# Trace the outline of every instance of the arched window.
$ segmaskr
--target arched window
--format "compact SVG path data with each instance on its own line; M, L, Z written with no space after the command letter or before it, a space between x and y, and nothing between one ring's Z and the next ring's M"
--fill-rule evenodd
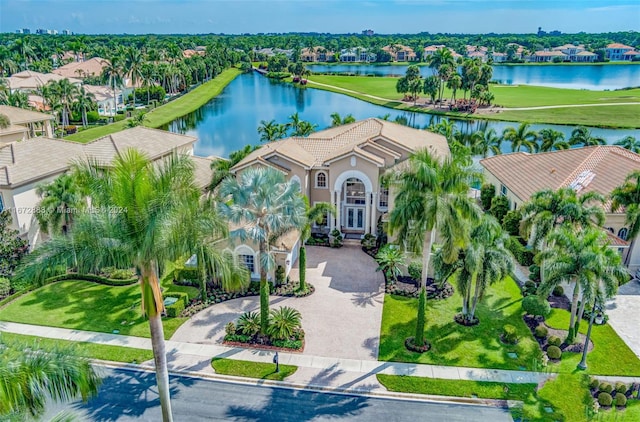
M628 230L625 226L618 231L618 237L624 240L627 240L628 232Z
M326 173L322 172L318 172L316 175L316 188L327 188L327 178Z

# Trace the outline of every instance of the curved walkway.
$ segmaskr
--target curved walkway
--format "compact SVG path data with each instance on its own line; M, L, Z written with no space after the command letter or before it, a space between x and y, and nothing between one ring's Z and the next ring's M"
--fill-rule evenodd
M299 310L302 315L302 325L306 334L304 355L377 361L384 294L384 279L381 273L375 271L376 263L358 247L344 247L340 249L309 246L307 250L307 282L313 284L316 290L314 294L303 298L282 297L272 296L270 300L271 307L289 306ZM171 341L207 344L220 344L224 336L224 328L227 323L236 320L243 312L259 310L259 297L248 297L233 300L214 305L196 314L181 326L172 337ZM293 279L298 279L298 271L295 267L289 276Z

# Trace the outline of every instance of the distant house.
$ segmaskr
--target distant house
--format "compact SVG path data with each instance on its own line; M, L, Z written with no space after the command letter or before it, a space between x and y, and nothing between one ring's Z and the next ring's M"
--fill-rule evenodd
M83 85L86 91L93 95L98 107L98 114L102 116L112 116L116 114L116 111L124 109L123 92L118 90L116 92L116 110L114 110L114 92L111 87L105 86Z
M72 62L53 70L52 73L59 75L66 78L81 78L100 76L102 73L104 68L109 65L109 61L105 59L97 57L95 57L85 61Z
M560 51L548 51L542 50L544 51L537 51L527 58L529 62L551 62L555 60L559 60L563 61L568 60L568 56Z
M431 56L436 53L439 49L446 48L446 46L444 45L430 45L423 48L423 59L427 60L429 56Z
M410 61L417 61L417 56L413 49L410 47L399 44L395 44L393 45L389 45L382 47L382 50L385 51L391 55L393 61L401 62Z
M576 58L578 54L585 51L584 45L578 45L578 46L571 44L567 44L552 48L552 51L559 51L566 55L569 61L573 62L577 61Z
M522 45L515 43L509 43L506 45L507 51L506 49L507 53L509 49L513 50L513 59L515 59L519 60L523 59L523 56L525 49Z
M634 171L640 170L640 156L619 146L607 145L587 147L533 154L521 152L499 155L479 160L484 169L486 181L495 186L497 193L508 198L511 208L516 209L531 198L534 193L546 189L556 190L563 187L570 187L579 193L596 192L608 197L614 188L623 184L627 175ZM625 222L625 216L622 210L613 211L609 200L605 205L606 220L604 226L608 234L611 245L618 249L624 259L629 258L629 267L632 271L640 267L640 241L632 242L628 237L629 229Z
M323 46L318 46L311 48L302 48L300 58L304 62L326 62L333 61L334 55L332 51L327 51Z
M53 73L49 73L45 74L38 72L27 70L13 74L11 77L5 78L6 84L11 93L18 92L30 93L37 90L41 87L52 81L56 82L65 79L69 79L70 82L75 85L80 85L82 81L79 79L73 77L63 76Z
M474 51L467 53L467 57L473 59L479 59L483 62L486 62L487 60L487 53L483 51Z
M615 61L630 60L630 56L624 57L626 53L634 51L634 48L620 43L613 43L607 45L605 49L605 57L611 61Z
M0 105L0 114L6 116L11 124L6 128L0 128L0 147L11 142L24 140L40 136L53 136L52 126L51 122L55 119L53 115L33 111L5 105Z
M506 61L507 59L507 55L506 53L496 52L492 52L491 55L491 59L496 63L501 63Z
M283 54L288 58L290 59L293 55L294 50L290 49L286 49L288 50L277 48L262 48L260 49L255 49L253 50L256 55L263 55L269 57L274 56L279 54Z
M640 59L640 52L638 51L632 50L634 51L628 51L622 55L622 60L625 61L634 61Z
M575 59L571 61L578 62L593 62L597 60L598 56L597 54L592 52L587 51L583 51L575 55Z
M340 62L375 62L377 58L377 54L368 52L365 48L358 47L354 48L344 49L340 51L339 57Z

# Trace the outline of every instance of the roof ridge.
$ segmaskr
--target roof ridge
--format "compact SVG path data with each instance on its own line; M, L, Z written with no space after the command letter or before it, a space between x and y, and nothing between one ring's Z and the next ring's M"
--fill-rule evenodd
M602 151L599 144L598 146L593 146L593 151L583 160L580 163L558 187L562 187L566 186L572 182L576 177L576 176L585 171L586 163L588 163L594 155ZM602 160L602 156L598 161L598 162Z

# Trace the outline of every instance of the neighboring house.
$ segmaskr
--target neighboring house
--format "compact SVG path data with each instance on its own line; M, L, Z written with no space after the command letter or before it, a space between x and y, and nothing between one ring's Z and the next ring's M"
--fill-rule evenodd
M511 47L513 51L513 58L515 59L522 60L525 49L522 45L515 43L509 43L505 45L508 50Z
M342 62L375 62L377 57L376 53L370 53L364 48L359 47L357 48L342 49L338 59Z
M634 48L620 43L613 43L606 46L605 51L605 57L611 61L615 61L630 60L629 56L625 57L625 53L629 52L634 51Z
M111 87L105 86L83 85L86 91L93 94L98 107L97 112L102 116L113 116L115 113L114 108L114 94ZM118 111L124 109L123 96L122 91L116 90L116 107Z
M0 114L7 116L11 125L7 128L0 128L0 147L5 144L12 142L33 138L39 136L53 137L52 123L54 116L47 114L24 109L5 105L0 105Z
M571 44L567 44L552 48L552 51L559 51L566 55L569 61L573 62L576 61L577 54L585 51L584 45L578 45L578 46Z
M622 60L625 61L632 61L640 59L640 52L638 51L632 50L634 51L628 51L622 55Z
M183 57L186 58L190 58L197 55L200 56L204 56L206 52L204 51L198 51L194 49L187 49L183 51Z
M494 156L479 161L484 168L486 181L496 187L496 193L508 197L512 209L517 208L530 199L533 194L541 190L548 189L556 190L562 187L571 187L579 193L594 192L609 196L613 189L623 184L626 176L632 172L640 169L640 156L619 146L606 145L587 147L533 154L521 152ZM625 215L623 210L611 211L611 200L605 203L606 220L604 226L609 236L612 246L617 248L625 260L629 254L629 269L634 270L640 267L640 242L635 242L634 250L630 250L630 239L627 238L628 228L625 224Z
M311 49L309 48L303 48L301 51L301 61L306 62L328 62L333 60L334 53L327 50L321 46L316 46Z
M266 56L274 56L278 54L284 54L287 58L291 59L293 55L294 50L292 49L288 49L286 50L278 48L264 48L260 49L254 49L255 54L262 54Z
M79 86L83 82L79 79L72 77L66 77L53 73L49 73L45 74L27 70L12 75L11 77L5 78L6 84L10 92L10 93L19 92L30 93L37 90L41 87L52 81L59 81L63 79L68 79L73 84Z
M367 233L376 235L378 222L393 206L393 195L380 183L380 176L389 168L406 160L411 153L419 149L427 148L438 157L446 157L451 154L445 137L428 131L415 129L380 119L372 118L313 133L308 138L294 137L268 143L250 154L232 168L232 173L239 173L248 168L256 166L269 166L283 172L288 180L299 182L301 193L308 198L311 205L321 202L332 203L336 209L335 216L327 218L327 230L337 229L348 238L359 239ZM288 273L297 256L298 237L284 240L285 247L281 245L282 256L278 263L284 267ZM259 261L257 245L244 243L232 246L231 252L251 258L254 276L259 275Z
M598 55L595 53L586 51L582 51L582 52L576 54L574 59L571 61L578 62L595 62L597 59Z
M109 65L109 61L105 59L96 57L84 61L72 62L53 70L52 73L59 75L66 78L79 78L81 79L89 77L94 77L102 75L103 69Z
M0 148L0 209L10 209L13 220L13 228L17 229L23 237L27 239L32 247L40 240L39 228L33 212L40 200L36 192L36 187L41 184L50 182L68 170L72 161L85 159L91 157L107 165L120 153L130 148L136 148L145 154L149 159L156 160L166 156L176 150L192 155L196 138L155 129L140 126L109 135L86 144L42 137L10 143ZM202 163L196 161L196 169L202 167ZM203 173L201 169L196 171L196 175Z
M423 58L425 61L437 51L441 49L447 47L444 45L429 45L429 46L423 48Z
M482 62L486 62L487 60L487 53L483 51L474 51L467 53L467 57L471 59L480 59Z
M417 56L412 48L404 45L398 44L393 45L389 45L382 47L382 50L385 51L391 55L393 61L399 62L412 61L417 61Z
M563 61L568 60L568 56L560 51L548 51L545 50L541 51L537 51L527 58L529 62L551 62L557 58Z
M506 61L507 59L507 54L505 53L496 52L492 52L491 55L493 62L498 63L502 63Z

